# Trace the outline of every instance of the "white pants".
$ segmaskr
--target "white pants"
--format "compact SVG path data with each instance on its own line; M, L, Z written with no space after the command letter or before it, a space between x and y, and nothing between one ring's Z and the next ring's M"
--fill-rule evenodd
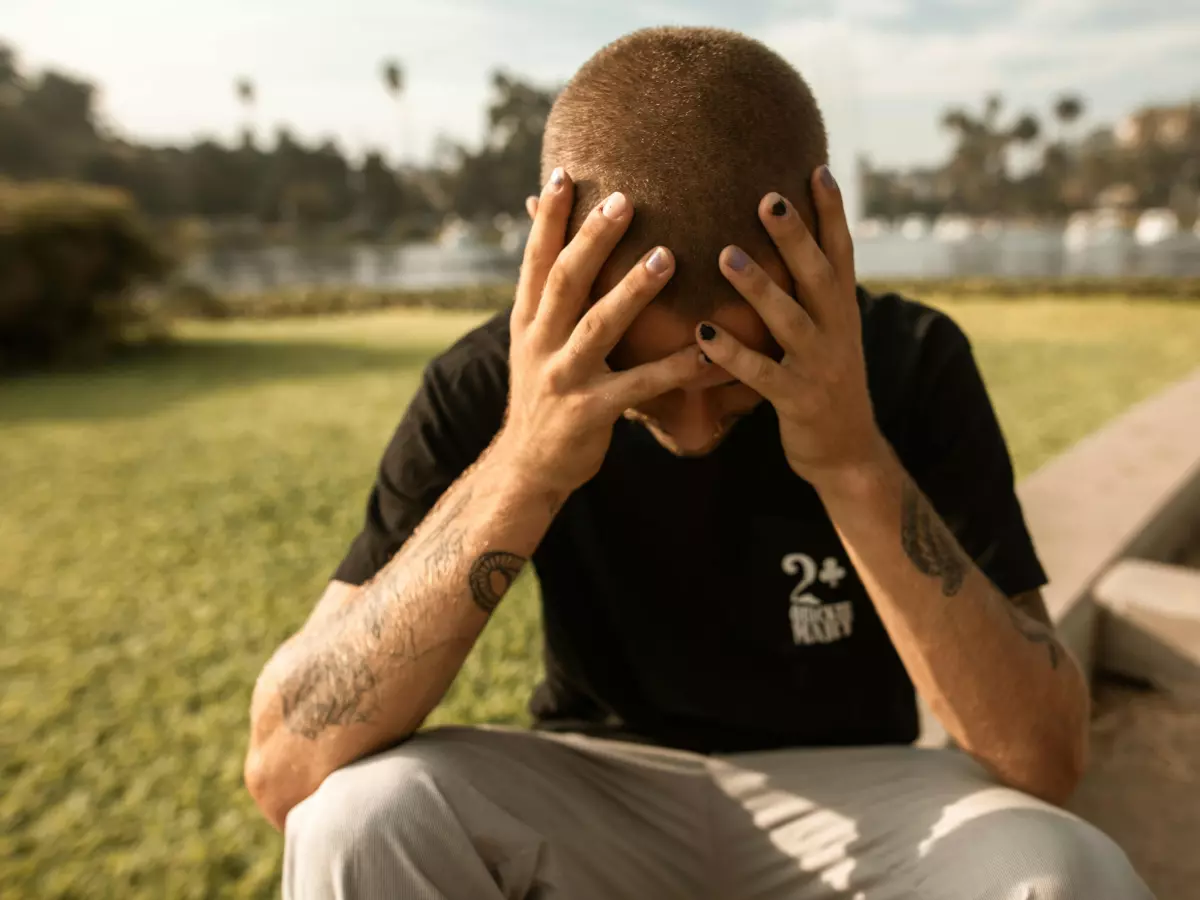
M385 898L632 900L769 900L922 898L956 900L1142 900L1152 897L1119 848L1097 829L1066 812L995 783L972 759L957 751L894 747L774 751L711 757L631 743L506 729L453 727L423 732L399 747L339 770L287 817L283 893L286 900Z

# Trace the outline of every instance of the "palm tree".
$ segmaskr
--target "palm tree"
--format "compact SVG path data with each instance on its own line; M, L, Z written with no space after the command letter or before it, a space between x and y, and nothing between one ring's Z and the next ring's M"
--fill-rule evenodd
M249 145L253 143L254 135L254 108L256 100L256 90L253 82L250 78L242 76L235 80L235 92L238 100L245 109L246 117L243 129L243 143Z
M1084 103L1077 95L1064 94L1057 99L1054 106L1054 113L1059 125L1059 142L1063 141L1063 135L1067 128L1080 118L1084 110Z
M1021 116L1013 126L1010 132L1011 139L1022 144L1028 144L1037 140L1041 131L1040 124L1036 117L1027 113Z
M404 90L404 72L399 62L393 58L385 61L382 67L382 72L385 88L392 97L397 107L397 115L400 122L400 141L397 149L400 156L401 165L405 162L404 143L404 136L402 102Z

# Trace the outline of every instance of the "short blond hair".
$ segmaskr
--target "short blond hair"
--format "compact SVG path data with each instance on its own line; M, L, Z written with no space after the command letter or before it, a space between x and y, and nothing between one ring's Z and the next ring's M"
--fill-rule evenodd
M812 171L829 160L824 120L809 86L792 66L762 43L735 32L716 28L659 27L635 31L602 48L581 67L557 98L547 119L542 154L543 184L555 166L563 166L576 183L576 201L569 232L573 236L590 210L612 191L622 190L636 207L635 219L614 255L630 261L657 244L667 245L676 255L676 273L657 300L684 314L702 315L739 296L718 272L717 257L722 247L735 242L754 256L775 253L755 210L764 193L774 189L791 199L811 225L814 220L810 184Z

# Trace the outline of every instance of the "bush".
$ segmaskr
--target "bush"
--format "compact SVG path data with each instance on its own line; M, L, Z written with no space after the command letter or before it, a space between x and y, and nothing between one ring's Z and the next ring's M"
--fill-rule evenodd
M1200 300L1200 277L1128 276L1107 277L1015 278L981 277L977 278L913 279L865 279L864 285L875 292L894 291L916 299L938 296L968 299L975 297L990 299L1001 298L1015 300L1052 297L1079 299L1088 298L1146 298L1187 301Z
M296 287L257 292L216 295L197 284L182 281L165 289L162 302L177 314L199 318L253 318L258 319L313 316L374 311L389 308L427 308L449 310L498 310L513 303L515 284L505 282L444 289L385 289L362 287Z
M442 289L394 289L363 287L298 287L219 295L195 283L180 281L165 288L163 300L176 314L197 318L283 318L372 311L389 308L429 308L451 310L498 310L512 303L516 285L506 282ZM1055 297L1078 299L1134 298L1188 302L1200 301L1200 278L1119 277L1063 279L960 279L894 280L868 279L864 285L876 292L894 291L915 299L1003 299L1018 302L1028 299Z
M171 263L153 239L130 197L119 191L70 183L17 184L0 180L0 369L24 368L66 361L93 361L139 334L159 330L152 312L138 286L165 276Z

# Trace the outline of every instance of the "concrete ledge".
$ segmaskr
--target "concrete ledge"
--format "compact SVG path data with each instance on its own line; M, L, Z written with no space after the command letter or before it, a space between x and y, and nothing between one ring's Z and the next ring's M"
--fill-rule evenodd
M1109 567L1125 556L1164 560L1181 553L1200 515L1200 373L1200 369L1154 397L1140 403L1034 473L1019 485L1018 493L1038 551L1051 580L1045 591L1048 608L1069 648L1090 672L1095 662L1096 608L1090 592Z
M1127 560L1116 564L1095 586L1092 595L1101 608L1098 653L1105 668L1134 678L1143 679L1163 689L1181 684L1200 684L1200 571L1141 560Z

